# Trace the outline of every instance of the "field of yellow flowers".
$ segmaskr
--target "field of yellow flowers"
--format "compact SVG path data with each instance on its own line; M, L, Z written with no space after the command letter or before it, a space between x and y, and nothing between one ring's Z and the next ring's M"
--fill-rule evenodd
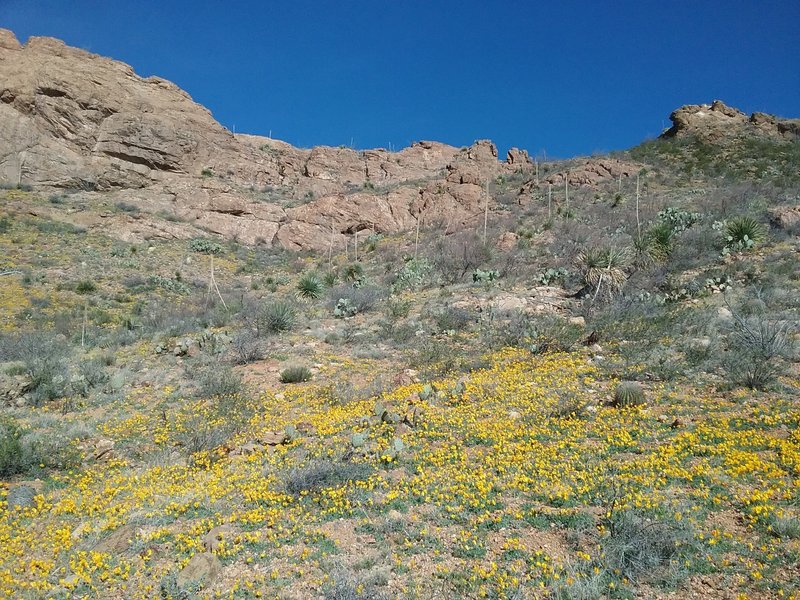
M369 597L370 590L401 598L650 597L791 598L800 593L798 532L789 530L800 512L800 411L793 399L741 393L723 397L687 387L680 390L651 387L646 406L621 409L605 406L615 382L603 379L585 353L534 355L508 349L489 356L489 366L462 378L401 386L377 397L338 403L326 386L311 383L249 397L190 400L167 412L159 402L172 391L154 389L130 395L113 408L100 433L114 444L109 456L48 480L30 508L9 510L0 491L0 598L181 598L175 578L196 554L211 553L221 562L220 574L196 592L202 598L312 598L344 579L352 578L354 597ZM181 458L188 435L235 416L242 425L225 445Z

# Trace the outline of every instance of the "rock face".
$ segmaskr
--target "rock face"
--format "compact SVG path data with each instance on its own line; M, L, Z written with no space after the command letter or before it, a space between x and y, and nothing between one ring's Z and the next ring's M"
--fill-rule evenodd
M202 552L204 553L195 554L186 566L177 574L177 585L181 588L204 586L208 586L219 574L222 570L222 565L217 556L209 552Z
M51 216L88 228L100 228L109 235L132 243L153 239L184 239L211 234L253 245L279 245L289 249L338 250L366 232L397 233L413 229L417 224L440 225L448 232L480 220L487 202L487 184L503 174L524 173L531 179L520 191L520 203L544 184L596 187L606 180L632 176L641 166L612 159L589 159L577 167L535 181L534 165L526 151L512 148L501 162L496 145L483 139L464 149L422 140L397 152L327 147L300 149L281 141L256 135L232 134L176 85L157 77L141 78L126 64L70 47L52 38L32 37L23 46L8 29L0 29L0 183L31 185L42 191L70 190L98 206L125 203L137 211L65 214L55 210ZM756 112L750 117L717 101L710 106L686 106L672 114L674 125L667 135L703 134L711 137L732 126L783 137L799 135L800 123Z
M744 134L756 134L793 139L800 136L800 119L785 119L759 112L748 115L739 110L728 106L719 100L714 100L711 105L686 105L674 111L670 116L673 125L661 136L665 138L695 136L706 141L715 142L727 137Z
M342 245L359 230L393 233L413 228L418 220L459 225L480 215L484 182L504 172L513 172L533 166L525 150L511 149L505 162L498 161L496 146L485 140L463 149L435 142L418 142L398 152L322 147L305 150L262 136L232 134L177 86L159 77L139 78L128 65L73 48L54 38L31 37L23 46L9 30L0 30L0 175L0 182L83 191L84 196L136 205L141 214L83 223L128 240L193 237L204 231L249 244L281 245L291 249L327 249L331 243ZM151 213L171 214L170 222L146 218Z

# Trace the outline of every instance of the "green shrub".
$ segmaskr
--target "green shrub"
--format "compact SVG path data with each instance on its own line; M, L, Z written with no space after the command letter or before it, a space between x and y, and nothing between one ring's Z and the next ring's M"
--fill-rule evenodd
M200 373L198 391L198 396L204 398L231 396L235 396L241 394L244 388L244 384L241 376L228 366L216 364L211 364Z
M192 251L205 254L214 255L222 254L223 249L222 245L209 239L201 238L194 238L189 243L189 247Z
M353 284L360 285L364 280L364 271L363 266L359 263L351 263L345 268L344 273L344 279L349 282Z
M270 333L278 333L291 330L294 327L296 319L296 310L294 304L287 301L278 301L269 303L263 306L259 313L257 321L257 330L259 334Z
M3 216L0 220L0 234L6 233L11 229L12 223L11 219L7 216Z
M753 218L746 215L740 215L732 219L725 224L725 245L723 249L723 254L748 250L764 240L766 236L766 231L763 225Z
M280 379L281 383L297 383L309 381L312 377L312 373L307 367L294 365L296 366L290 366L280 372Z
M75 291L80 294L84 294L91 293L97 290L96 285L93 281L89 280L84 280L79 282L76 286Z
M775 321L768 319L763 315L744 316L737 311L731 311L734 319L733 330L728 339L728 348L723 364L733 383L756 389L763 389L773 382L785 369L784 360L793 358L794 352L790 325L784 321Z
M70 376L67 364L68 350L66 343L62 339L43 332L39 332L20 335L15 338L16 343L9 358L13 360L18 360L24 362L26 374L30 377L31 383L30 395L34 405L39 406L46 402L64 397L70 392Z
M67 469L79 464L81 457L74 439L60 432L47 431L26 432L10 417L0 415L0 477L4 477L35 472L43 468L50 469Z
M679 558L692 552L695 547L694 536L688 521L668 522L646 517L634 511L613 512L607 520L606 526L609 533L601 542L605 565L611 571L633 583L660 583L674 579L668 571L678 568Z
M21 430L17 423L9 417L0 414L0 477L9 477L25 471L27 467L20 439L22 434Z
M320 298L323 292L324 285L323 282L316 273L305 273L300 278L297 287L299 295L304 298L315 299Z
M325 460L317 460L305 466L292 469L287 475L284 484L287 492L294 495L311 492L327 487L331 487L353 481L366 479L370 473L370 467L366 465L340 462L337 463Z
M642 387L638 382L620 382L615 389L612 405L619 408L644 405L645 401L644 391Z
M423 286L427 279L432 269L431 263L424 258L410 258L395 275L395 280L392 286L394 292L410 289L414 290Z
M141 210L137 206L126 202L120 201L115 204L116 208L123 212L134 214L138 214ZM51 201L52 203L52 196Z
M231 348L234 358L234 362L241 365L248 364L262 359L264 355L264 348L261 340L249 328L241 331L234 336L231 344Z
M159 288L179 295L188 295L191 291L189 287L183 282L178 279L172 279L158 275L152 275L147 278L146 285L151 289Z

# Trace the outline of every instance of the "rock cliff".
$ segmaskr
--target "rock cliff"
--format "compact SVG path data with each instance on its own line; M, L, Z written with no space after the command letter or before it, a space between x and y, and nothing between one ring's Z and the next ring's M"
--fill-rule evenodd
M0 128L5 133L0 141L0 182L79 191L87 197L127 203L146 213L168 213L175 218L168 226L133 217L107 220L103 226L123 239L144 236L190 237L199 229L248 243L278 244L291 249L324 249L359 230L392 233L414 228L418 216L424 221L463 224L481 213L484 182L501 174L532 167L526 152L512 149L504 162L499 161L495 145L483 140L466 149L435 142L418 142L398 152L325 147L299 149L281 141L252 135L234 135L219 124L208 111L175 85L159 77L139 78L129 65L68 46L54 38L32 37L23 46L9 30L0 30Z

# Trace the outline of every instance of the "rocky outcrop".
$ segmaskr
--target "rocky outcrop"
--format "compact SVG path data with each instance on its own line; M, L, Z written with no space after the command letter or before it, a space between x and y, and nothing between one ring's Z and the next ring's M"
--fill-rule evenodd
M784 119L764 113L756 112L749 116L738 109L730 107L718 99L710 105L686 105L674 111L670 116L673 125L661 137L676 138L694 136L709 142L717 142L725 138L741 135L764 135L772 137L793 139L800 135L800 119Z
M600 159L590 159L570 169L552 174L542 180L545 184L558 185L563 185L565 177L571 186L580 186L584 185L594 187L603 182L620 178L627 178L632 176L642 169L642 164L611 158L602 158Z
M78 216L82 226L97 227L122 239L187 238L204 231L248 244L280 245L292 249L327 249L332 243L338 247L359 230L394 233L414 227L418 218L428 223L438 222L455 227L480 214L485 183L500 174L533 166L525 150L511 149L505 162L499 162L497 148L487 140L463 149L436 142L417 142L397 152L379 149L361 151L343 147L296 148L282 141L255 135L232 134L177 86L159 77L139 78L128 65L77 49L51 38L32 37L22 46L10 31L0 30L0 161L0 182L80 191L86 199L134 206L137 213ZM151 218L152 214L169 215L169 220Z

